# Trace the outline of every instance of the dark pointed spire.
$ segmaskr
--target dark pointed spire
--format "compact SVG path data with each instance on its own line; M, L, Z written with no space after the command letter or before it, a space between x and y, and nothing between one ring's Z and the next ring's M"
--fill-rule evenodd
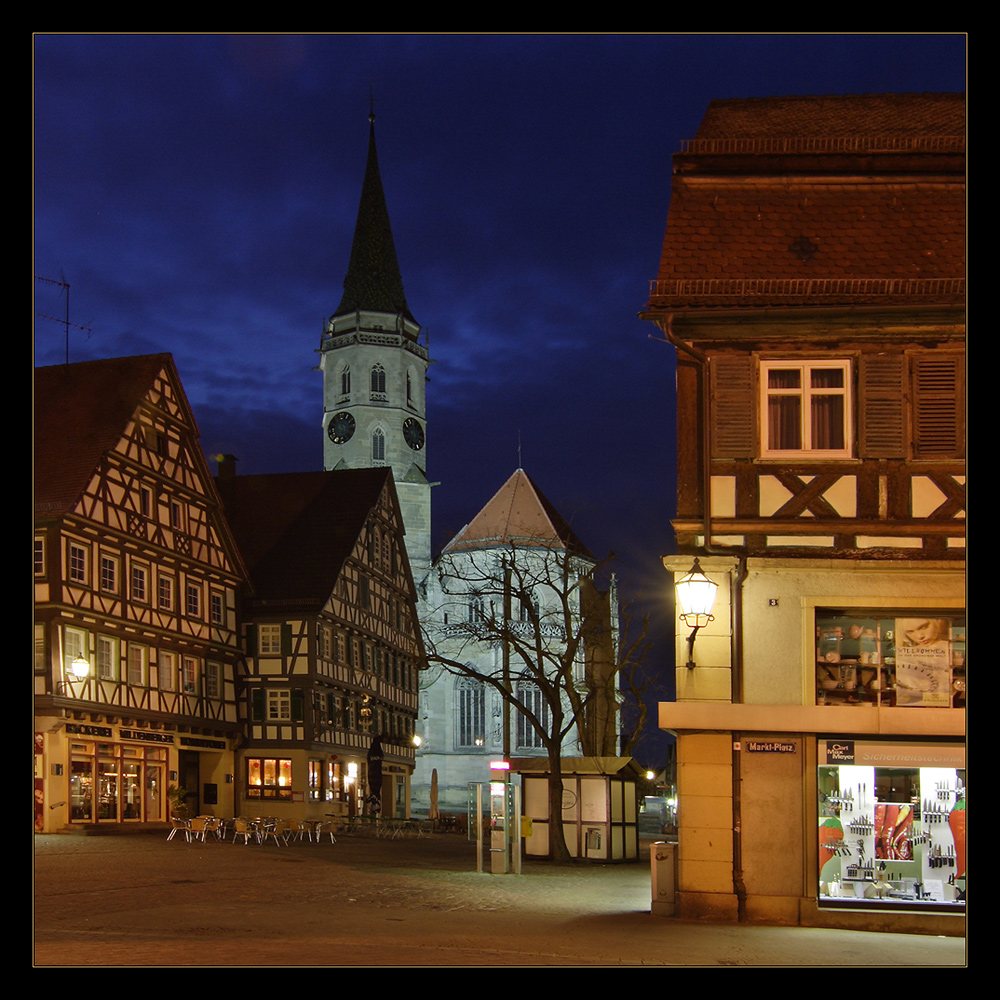
M406 302L377 160L374 127L374 110L369 113L370 131L366 169L348 271L344 281L344 295L334 315L339 316L362 310L399 314L415 323Z

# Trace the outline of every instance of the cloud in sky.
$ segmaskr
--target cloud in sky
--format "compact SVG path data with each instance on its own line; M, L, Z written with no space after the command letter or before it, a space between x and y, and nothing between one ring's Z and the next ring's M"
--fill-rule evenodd
M34 36L34 251L37 313L34 340L35 364L61 363L65 357L64 304L52 280L70 284L70 360L163 351L173 354L209 451L234 452L244 473L320 468L322 397L316 356L322 321L340 302L364 169L370 97L374 94L379 161L408 302L431 342L427 471L435 482L435 545L443 545L504 482L522 457L524 466L595 552L618 551L623 588L660 600L660 557L672 544L668 521L673 505L673 357L637 318L656 270L668 208L671 155L694 134L710 99L769 95L961 90L965 87L965 38L960 35L254 35L42 35Z

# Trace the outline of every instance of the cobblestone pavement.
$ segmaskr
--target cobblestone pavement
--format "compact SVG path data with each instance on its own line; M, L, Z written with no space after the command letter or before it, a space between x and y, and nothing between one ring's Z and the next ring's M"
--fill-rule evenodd
M477 873L475 847L454 833L393 840L342 836L337 843L252 844L167 842L163 834L137 833L117 836L36 836L34 846L34 967L233 966L666 966L965 966L966 939L812 929L702 924L651 916L648 853L638 863L557 865L527 860L521 875Z

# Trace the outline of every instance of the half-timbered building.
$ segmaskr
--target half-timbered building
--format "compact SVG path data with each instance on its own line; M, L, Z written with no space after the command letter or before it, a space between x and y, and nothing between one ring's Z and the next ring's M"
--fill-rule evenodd
M233 460L222 457L218 487L252 582L241 602L242 637L246 653L239 670L239 703L247 737L238 754L237 814L324 821L328 816L370 814L407 818L419 673L424 659L400 508L390 468L380 468L273 475L235 476ZM373 743L382 745L382 786L373 790L367 767Z
M168 787L186 791L186 805L192 813L233 814L234 749L239 732L233 669L240 652L236 628L236 592L245 575L198 441L198 430L170 355L160 354L45 367L35 371L34 595L35 817L38 831L51 832L94 825L162 823L169 819Z
M660 726L678 733L679 855L677 907L681 915L879 928L965 929L965 103L963 94L921 94L713 101L696 136L674 158L669 214L659 271L643 314L677 352L677 552L663 562L679 578L696 562L719 587L712 619L677 621L677 702L660 705Z

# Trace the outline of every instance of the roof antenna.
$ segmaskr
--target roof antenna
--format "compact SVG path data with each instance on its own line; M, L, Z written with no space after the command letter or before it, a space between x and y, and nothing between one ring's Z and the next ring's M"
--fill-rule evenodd
M518 468L523 470L521 454L521 433L519 428L518 430Z

